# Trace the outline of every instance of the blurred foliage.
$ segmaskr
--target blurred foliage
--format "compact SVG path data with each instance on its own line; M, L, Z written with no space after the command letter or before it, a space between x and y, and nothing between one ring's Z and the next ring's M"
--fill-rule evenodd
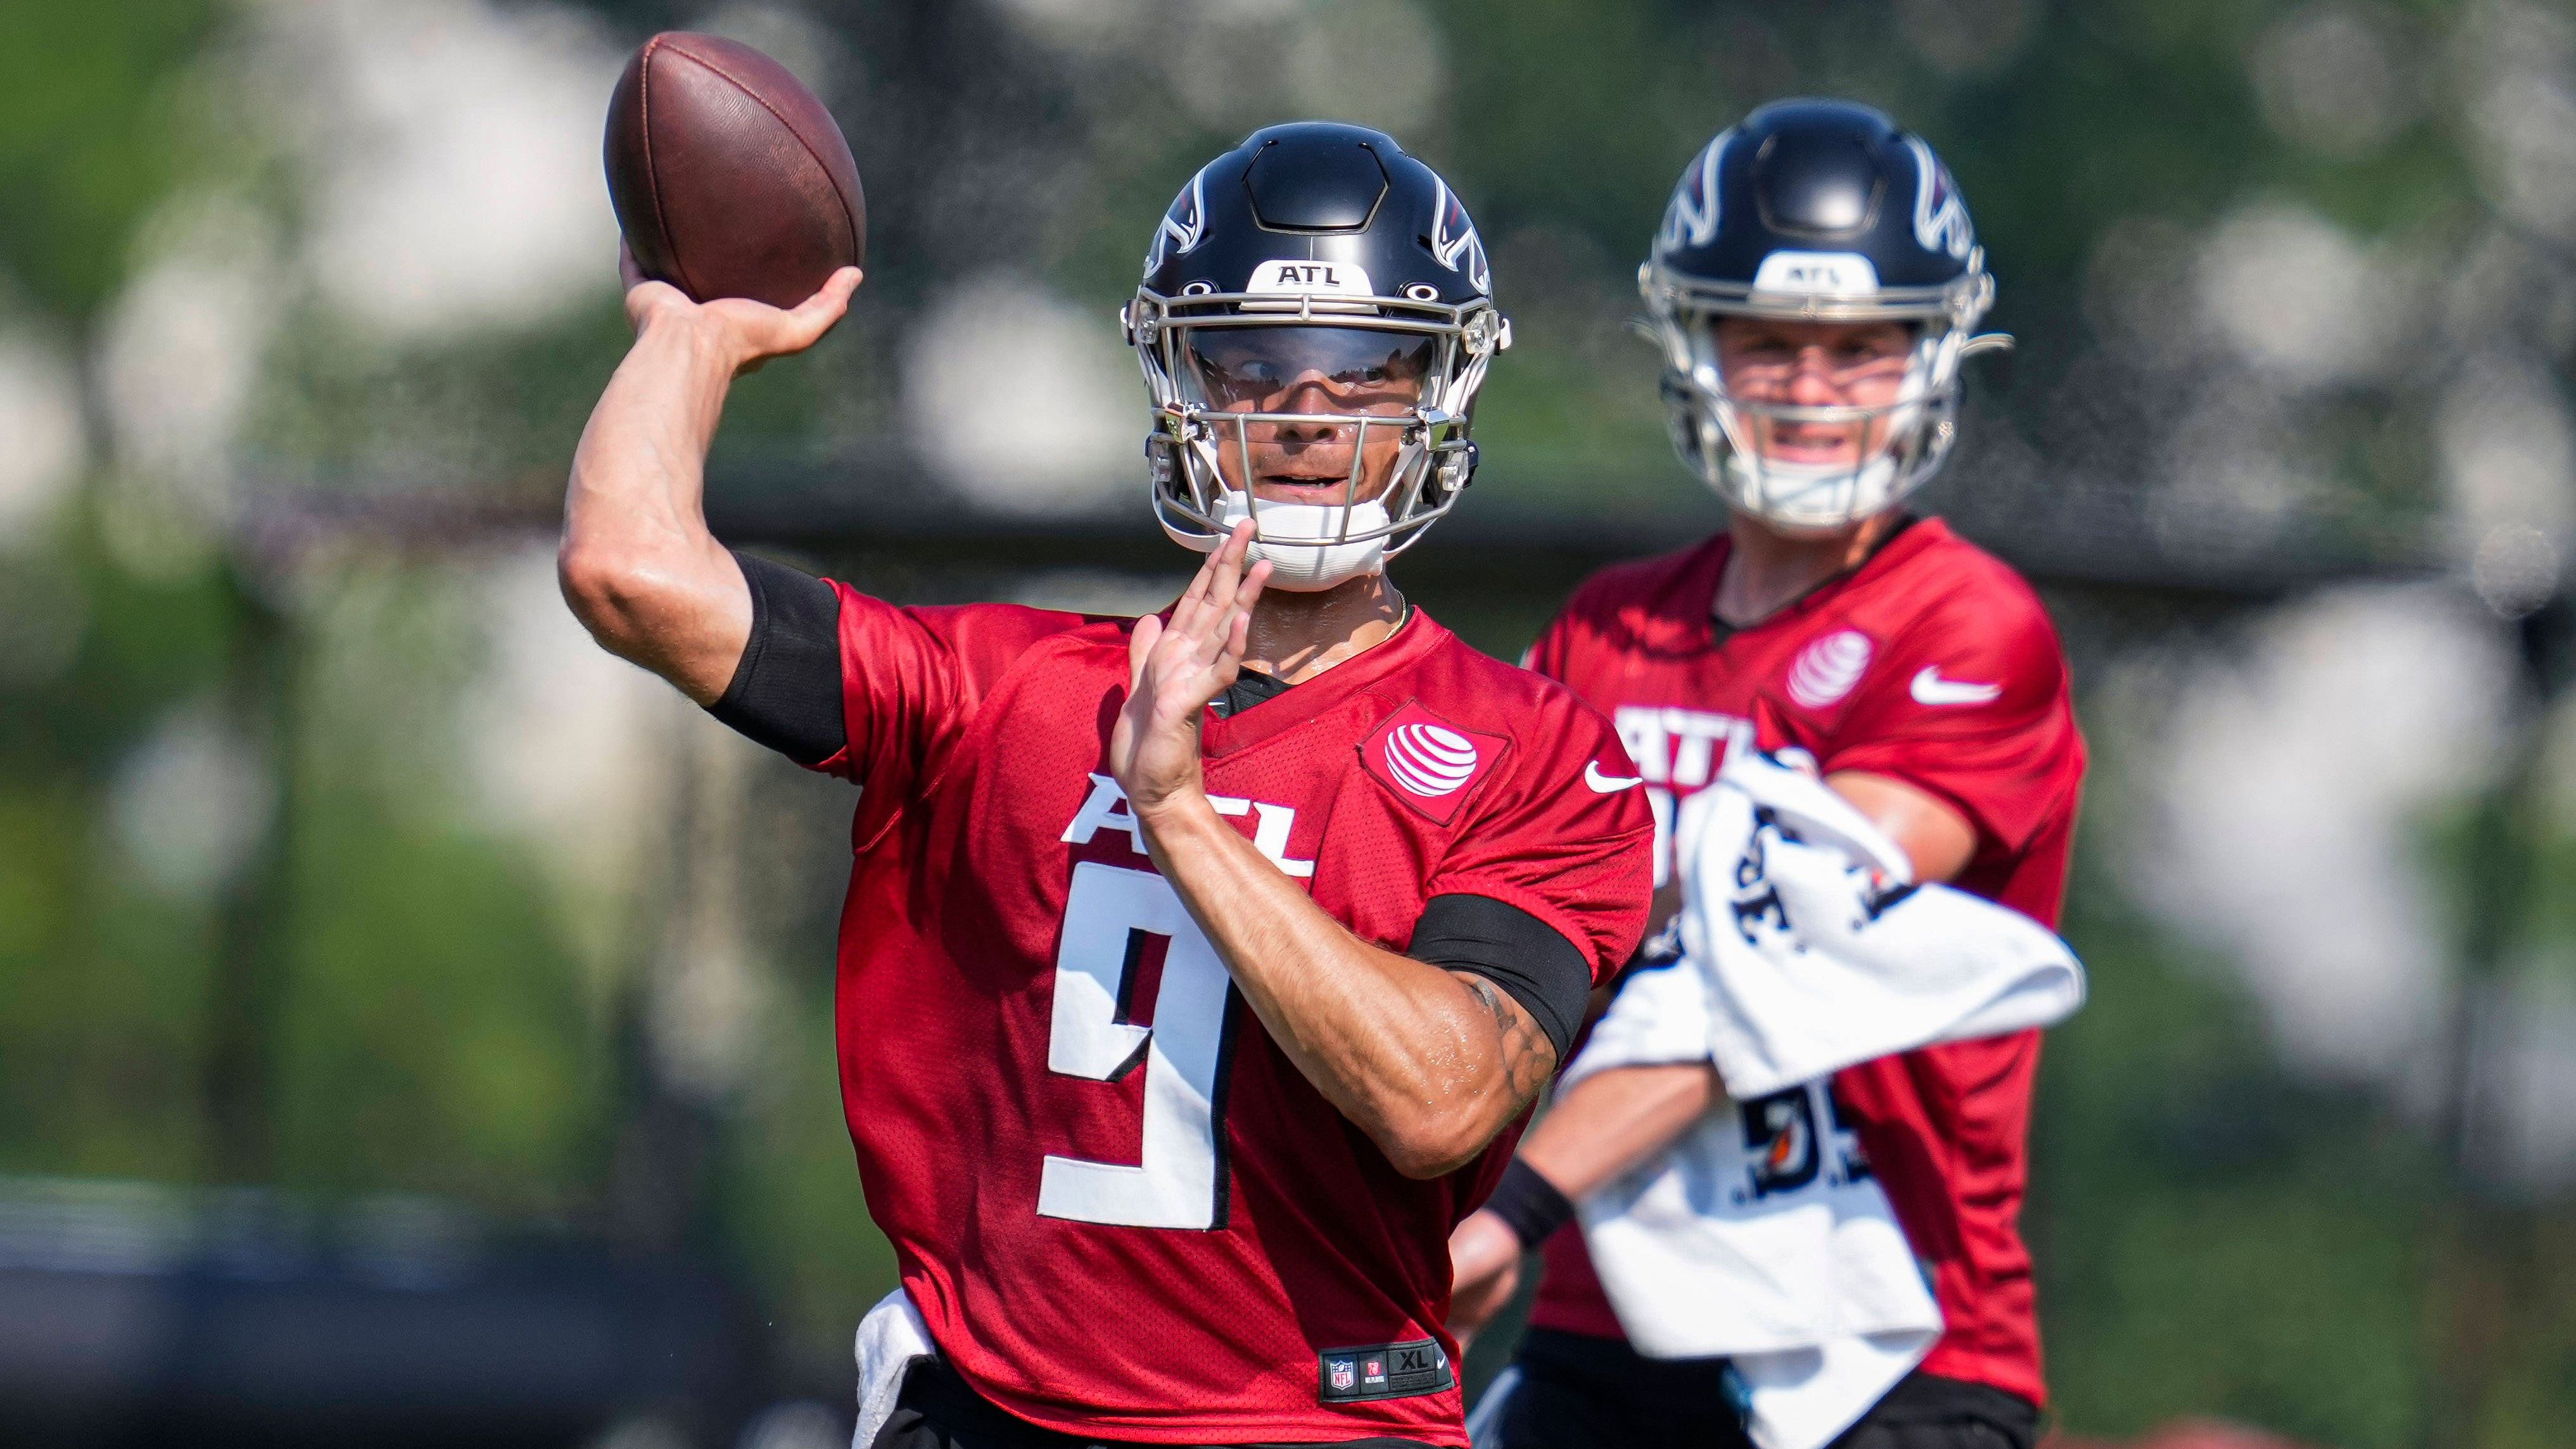
M469 526L275 544L247 513L191 544L111 447L71 502L0 555L0 601L78 639L60 670L6 673L0 713L0 1170L219 1182L249 1172L330 1196L406 1190L619 1232L642 1121L698 1123L703 1151L677 1156L688 1245L736 1265L775 1310L795 1373L837 1398L851 1320L892 1278L863 1210L834 1091L830 972L845 794L769 762L751 773L743 936L768 990L745 1079L675 1108L640 1042L670 873L647 864L600 903L571 901L546 847L464 808L453 701L495 666ZM1787 7L1648 0L1428 0L1442 48L1441 106L1407 137L1472 197L1521 339L1480 409L1493 499L1649 504L1691 494L1663 445L1652 352L1625 334L1634 265L1677 170L1714 130L1762 98L1821 89L1887 105L1938 142L1972 200L2026 360L1976 425L2108 470L2144 449L2065 388L2098 341L2094 291L2104 235L2142 217L2200 226L2253 195L2290 195L2370 240L2416 238L2438 256L2473 226L2481 202L2452 135L2428 113L2362 156L2330 157L2275 137L2248 82L2247 51L2289 8L2208 0L1928 0ZM2030 1212L2059 1418L2081 1432L2131 1434L2178 1413L2224 1413L2342 1449L2576 1441L2576 1228L2565 1207L2477 1200L2418 1125L2381 1100L2294 1081L2225 973L2130 908L2112 854L2119 790L2087 817L2067 931L2093 967L2094 1003L2047 1048ZM1190 168L1249 125L1181 106L1133 48L1049 48L994 4L812 4L851 53L841 95L876 214L871 283L853 322L814 356L744 381L727 437L828 458L894 431L904 324L941 284L997 266L1035 273L1102 319L1125 296L1149 225ZM207 139L224 56L259 10L157 0L88 7L0 0L0 314L92 349L159 207L244 163ZM542 513L624 334L607 289L557 323L519 333L389 343L296 293L264 366L241 446L263 478L304 487ZM175 720L203 716L250 740L246 811L274 808L281 849L193 890L155 882L136 845L187 802L138 797L138 771ZM2363 516L2409 519L2430 487L2424 403L2391 385L2326 398L2327 473ZM1555 602L1503 593L1447 617L1485 648L1514 650ZM2427 0L2373 13L2437 53L2460 13ZM644 2L592 7L622 40L700 12ZM2122 778L2124 720L2091 718L2102 781ZM2569 893L2533 892L2534 936L2571 935ZM2569 879L2576 845L2540 843L2539 880ZM2077 630L2078 670L2090 681L2113 643ZM888 572L890 590L938 591L938 578ZM291 232L292 193L260 199Z
M11 38L0 50L0 193L10 200L0 211L0 261L38 305L78 320L102 303L122 280L129 240L138 222L182 180L190 149L187 136L172 124L174 83L214 30L217 8L207 0L123 0L110 6L69 6L42 0L8 0L0 6L0 31Z

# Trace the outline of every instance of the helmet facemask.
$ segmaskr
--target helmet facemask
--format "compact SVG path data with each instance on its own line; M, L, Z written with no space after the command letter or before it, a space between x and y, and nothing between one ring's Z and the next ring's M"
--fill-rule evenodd
M1319 591L1378 570L1450 509L1471 478L1477 454L1468 434L1473 399L1492 357L1508 344L1508 326L1487 301L1450 305L1429 297L1185 293L1168 298L1142 288L1124 316L1153 404L1153 425L1146 444L1156 516L1175 542L1209 552L1243 519L1255 521L1251 559L1269 561L1273 587Z
M1640 271L1640 284L1665 361L1663 391L1676 452L1729 505L1787 533L1831 533L1901 503L1939 470L1955 438L1962 358L2009 339L1973 334L1992 297L1992 281L1972 255L1967 272L1948 286L1884 290L1862 295L1821 295L1707 282L1670 272L1652 260ZM1730 384L1719 356L1719 323L1732 316L1803 322L1900 322L1915 335L1892 398L1869 404L1806 405L1753 399ZM1815 428L1850 430L1851 445L1839 457L1784 459L1780 434Z

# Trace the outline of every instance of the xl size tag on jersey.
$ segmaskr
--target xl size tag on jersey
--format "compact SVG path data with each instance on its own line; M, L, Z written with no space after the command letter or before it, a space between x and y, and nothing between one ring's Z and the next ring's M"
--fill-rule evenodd
M1319 1357L1319 1400L1328 1404L1406 1397L1445 1391L1456 1385L1450 1362L1436 1340L1426 1339L1403 1343L1325 1350Z
M1449 824L1477 780L1493 766L1509 742L1505 737L1463 729L1432 713L1417 702L1408 702L1359 745L1363 767L1409 806L1443 826Z

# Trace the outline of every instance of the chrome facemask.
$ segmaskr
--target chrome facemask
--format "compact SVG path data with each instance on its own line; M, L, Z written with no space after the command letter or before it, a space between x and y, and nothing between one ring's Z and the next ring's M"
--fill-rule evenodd
M1982 251L1970 255L1967 273L1943 287L1867 289L1716 283L1672 272L1652 260L1640 267L1639 288L1648 308L1651 334L1664 354L1663 391L1673 443L1682 460L1731 506L1786 532L1825 534L1897 505L1938 472L1955 439L1961 362L1971 354L2012 345L2008 334L1973 332L1992 301L1994 281L1982 268ZM1917 338L1896 397L1885 405L1809 406L1758 402L1737 396L1728 387L1717 353L1716 325L1727 316L1826 322L1901 322L1916 329ZM1800 463L1763 457L1756 438L1781 424L1821 424L1854 428L1858 441L1851 463Z
M1473 400L1493 357L1509 346L1509 323L1487 301L1442 304L1431 287L1414 287L1404 296L1192 290L1170 298L1142 288L1121 316L1140 361L1154 412L1146 449L1155 516L1176 543L1210 552L1247 517L1256 525L1252 557L1270 561L1274 587L1318 591L1381 568L1452 507L1472 478L1477 453L1468 433ZM1275 445L1282 429L1317 434L1301 446L1351 448L1337 501L1308 503L1270 501L1227 485L1220 458L1231 448L1248 483L1256 444ZM1312 388L1374 398L1357 411L1234 411L1263 395L1304 394ZM1394 447L1384 487L1371 491L1368 460ZM1227 337L1256 330L1261 339Z

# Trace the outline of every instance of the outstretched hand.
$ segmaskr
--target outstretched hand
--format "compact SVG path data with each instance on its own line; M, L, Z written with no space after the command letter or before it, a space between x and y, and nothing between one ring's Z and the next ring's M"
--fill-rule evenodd
M1508 1305L1518 1288L1523 1249L1513 1230L1495 1213L1480 1210L1467 1216L1453 1232L1450 1241L1453 1270L1452 1302L1448 1325L1463 1349L1470 1339Z
M1137 620L1130 638L1130 694L1114 725L1110 750L1111 770L1140 817L1201 787L1201 723L1205 707L1237 679L1248 642L1250 613L1271 572L1268 562L1243 565L1255 527L1248 519L1237 526L1201 568L1191 586L1174 607L1168 623L1152 614Z
M619 262L627 315L638 336L653 327L672 324L694 325L735 374L753 372L770 358L798 353L814 345L841 319L864 274L856 267L839 268L816 293L792 309L783 309L745 298L723 298L703 303L693 301L676 286L646 278L622 241Z

